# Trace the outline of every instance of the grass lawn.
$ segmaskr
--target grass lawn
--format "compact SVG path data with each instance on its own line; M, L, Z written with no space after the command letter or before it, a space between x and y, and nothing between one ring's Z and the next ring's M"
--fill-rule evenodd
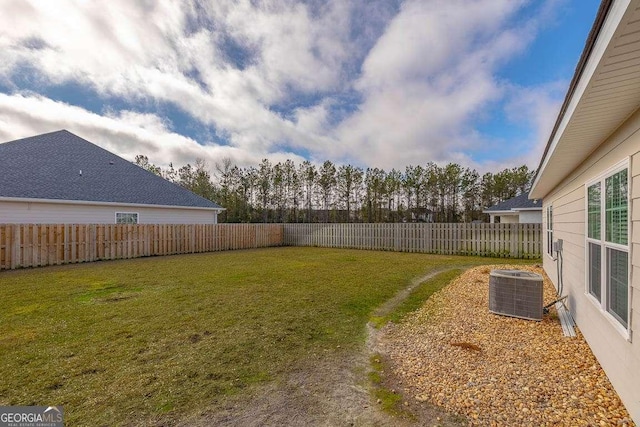
M4 295L0 302L0 405L63 405L68 425L110 425L167 422L220 405L227 396L250 392L256 384L281 378L295 365L320 352L358 351L365 339L365 325L374 309L417 277L439 268L506 262L513 264L515 260L312 248L277 248L136 259L0 272L0 286ZM419 302L411 301L407 309L419 306Z
M446 270L437 274L421 283L417 286L407 295L405 299L389 312L382 316L375 316L371 318L372 324L377 327L381 327L390 322L399 323L408 314L420 308L427 299L434 293L440 290L464 272L464 268L454 268L457 266L452 266L451 269Z

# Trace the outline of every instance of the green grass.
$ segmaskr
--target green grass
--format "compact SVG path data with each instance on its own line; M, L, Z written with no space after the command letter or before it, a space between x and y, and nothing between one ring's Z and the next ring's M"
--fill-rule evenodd
M0 405L63 405L68 425L112 425L160 423L221 405L226 397L249 392L258 384L281 378L294 367L321 352L328 355L359 350L365 338L365 325L373 310L415 278L445 266L516 262L512 260L310 248L278 248L104 262L4 272L0 272L0 354Z
M369 371L369 379L373 388L373 395L376 402L383 411L393 416L415 420L415 415L403 407L402 402L403 396L385 386L384 381L385 369L389 369L381 354L375 354L370 357L371 371Z
M408 314L420 308L429 297L434 293L440 290L461 274L464 270L460 268L453 268L455 269L444 271L421 283L413 289L406 299L405 299L388 314L380 316L374 316L370 319L373 325L379 328L390 322L399 323Z

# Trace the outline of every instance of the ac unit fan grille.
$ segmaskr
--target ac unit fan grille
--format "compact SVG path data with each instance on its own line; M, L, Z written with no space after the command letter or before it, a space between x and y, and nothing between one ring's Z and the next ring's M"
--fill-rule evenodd
M543 310L543 286L542 275L519 270L494 270L490 273L489 288L489 310L494 313L514 317L532 320L542 320Z

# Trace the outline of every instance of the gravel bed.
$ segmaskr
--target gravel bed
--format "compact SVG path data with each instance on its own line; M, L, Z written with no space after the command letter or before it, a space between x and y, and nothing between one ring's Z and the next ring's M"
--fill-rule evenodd
M490 313L488 309L488 292L489 274L492 269L519 269L532 271L544 275L544 304L554 300L556 290L539 266L501 266L479 266L469 270L440 292L432 296L422 308L408 317L400 324L387 326L381 348L390 360L394 375L402 386L406 398L437 405L449 411L467 417L471 426L631 426L635 425L579 331L576 338L564 337L555 309L540 322L524 320Z

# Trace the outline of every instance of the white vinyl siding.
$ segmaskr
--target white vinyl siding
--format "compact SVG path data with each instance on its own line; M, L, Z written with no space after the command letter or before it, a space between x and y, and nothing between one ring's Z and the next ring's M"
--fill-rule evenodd
M495 221L493 222L495 223L508 224L515 224L519 223L519 215L515 214L502 214L497 216Z
M630 118L575 170L566 172L566 178L550 193L542 195L545 221L547 207L553 203L553 228L554 240L563 239L563 283L568 305L580 330L628 409L636 419L640 420L640 316L640 110ZM628 251L629 316L626 329L601 303L608 296L603 293L599 300L589 289L589 275L608 269L605 263L619 260L607 259L606 249L600 244L601 240L588 238L589 207L587 200L588 187L613 174L623 159L628 159L628 182L629 202L627 215L629 231L627 245L620 245ZM557 266L553 259L546 255L542 259L547 276L557 285ZM589 262L590 241L596 244L602 253L591 255L599 258L600 262L595 265ZM611 288L604 279L599 288L604 292ZM545 232L543 248L547 249L547 236ZM624 271L616 271L613 277L624 275ZM602 182L601 197L605 198L605 188ZM605 229L600 229L601 239L605 237ZM607 243L611 248L619 245L614 243ZM603 209L599 215L606 216Z
M539 210L525 211L520 211L519 214L519 222L522 223L542 223L542 211L540 208Z
M140 224L217 224L217 211L207 209L191 209L155 207L148 207L114 206L67 203L23 202L0 200L0 223L45 224L90 224L94 223L105 224L114 224L116 212L131 212L136 211L139 215L138 219Z

